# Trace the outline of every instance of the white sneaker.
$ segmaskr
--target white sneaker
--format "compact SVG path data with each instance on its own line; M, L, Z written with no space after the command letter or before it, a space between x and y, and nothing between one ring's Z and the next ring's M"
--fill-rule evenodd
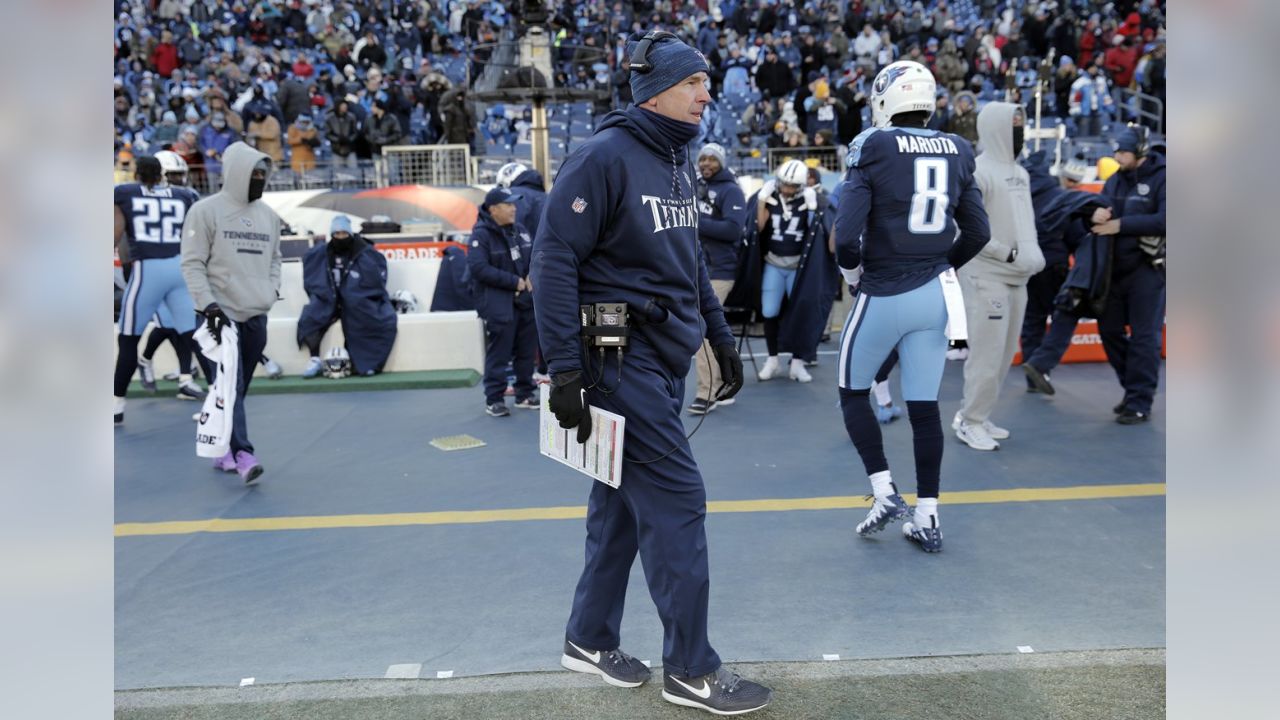
M790 364L790 378L798 382L805 383L811 382L813 378L807 371L803 360L793 359Z
M1007 429L997 426L989 420L984 420L982 424L984 428L991 437L996 440L1001 440L1006 439L1011 435Z
M982 424L977 424L962 422L956 430L956 434L959 439L975 450L992 451L999 449L999 444L989 434Z
M946 356L947 360L956 361L962 361L967 359L968 355L968 348L953 348L946 351Z
M758 374L759 381L766 381L771 379L776 376L779 370L779 362L777 356L769 356Z
M1007 439L1010 435L1007 429L997 426L988 419L982 422L983 428L992 439L997 440ZM959 430L962 423L962 413L958 411L953 418L951 426L953 430Z
M283 376L283 372L281 366L273 360L266 359L263 363L266 374L268 378L274 380L279 379Z

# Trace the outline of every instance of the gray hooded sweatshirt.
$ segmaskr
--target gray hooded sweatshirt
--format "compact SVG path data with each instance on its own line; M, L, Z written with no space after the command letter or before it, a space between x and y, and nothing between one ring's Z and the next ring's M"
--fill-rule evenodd
M1035 211L1032 202L1028 172L1015 160L1013 148L1013 118L1018 106L1012 103L990 102L980 112L977 122L982 152L976 160L975 180L982 194L991 229L991 240L964 270L973 274L997 279L1012 285L1025 285L1030 277L1044 269L1045 261L1038 242ZM1018 247L1018 257L1011 263L1006 261L1014 246Z
M188 211L183 227L181 261L183 276L198 310L202 310L212 303L217 303L229 318L241 322L268 312L277 299L281 281L280 233L283 221L263 200L248 201L249 185L254 164L269 157L243 142L235 142L223 154L223 186L221 191L198 202Z

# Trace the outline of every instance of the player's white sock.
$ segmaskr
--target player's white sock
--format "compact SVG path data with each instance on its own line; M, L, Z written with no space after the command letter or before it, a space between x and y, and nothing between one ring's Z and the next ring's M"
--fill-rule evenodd
M886 470L869 475L869 479L872 485L874 497L882 500L887 498L894 492L892 484L890 471Z
M192 380L192 375L188 373L187 374L183 374L179 373L178 380L179 385L190 383Z
M892 404L892 398L888 381L881 383L873 383L872 388L877 404L881 406L887 406Z
M938 504L938 498L918 498L916 507L914 513L914 524L918 527L925 528L934 526L933 522L938 516L937 508Z
M122 397L114 397L114 409L113 414L119 414L123 412L125 408L126 402L126 398Z

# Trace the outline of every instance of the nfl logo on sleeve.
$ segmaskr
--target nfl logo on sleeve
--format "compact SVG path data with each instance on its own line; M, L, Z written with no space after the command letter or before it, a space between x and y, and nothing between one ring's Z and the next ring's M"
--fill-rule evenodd
M575 213L580 214L584 212L588 204L582 197L576 197L572 204L571 208Z

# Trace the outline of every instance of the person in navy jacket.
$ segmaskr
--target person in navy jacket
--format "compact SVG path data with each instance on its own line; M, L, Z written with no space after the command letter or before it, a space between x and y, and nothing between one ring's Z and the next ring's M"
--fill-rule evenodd
M710 142L699 151L697 162L700 176L697 184L699 216L698 234L713 290L722 306L733 287L744 228L747 218L747 202L735 174L726 167L726 151L722 146ZM713 397L713 389L722 386L722 380L718 366L712 359L712 349L709 341L705 341L695 360L698 380L696 396L688 410L692 414L704 414L723 404L733 404L733 397L718 403Z
M649 679L649 668L620 650L620 628L628 578L638 553L663 627L664 698L673 703L730 714L762 708L771 700L770 690L726 670L709 642L707 627L709 586L705 489L680 417L691 360L705 336L710 342L725 383L714 394L717 401L732 397L742 386L742 366L698 245L699 214L695 171L688 150L710 97L706 89L709 68L704 57L669 33L654 31L628 50L634 106L605 115L592 136L563 162L550 192L535 242L532 274L539 339L551 370L550 408L563 428L577 428L576 440L586 442L593 429L588 404L626 417L621 482L617 488L593 482L588 506L585 566L575 592L561 662L567 669L601 675L611 684L634 688ZM581 349L580 303L627 302L633 329L620 364Z
M1093 234L1114 237L1111 283L1104 312L1099 319L1099 331L1105 352L1125 391L1123 401L1113 409L1120 424L1136 424L1148 421L1159 380L1165 300L1165 234L1166 230L1165 157L1150 150L1147 129L1132 124L1118 136L1118 149L1114 155L1121 168L1107 180L1101 195L1111 202L1111 209L1099 208L1093 215Z
M507 386L506 366L512 362L515 375L516 407L530 409L538 408L532 376L537 338L529 273L532 239L528 232L516 222L516 207L513 194L505 188L496 187L486 195L471 235L471 248L467 257L477 312L484 322L486 338L485 369L483 384L487 414L497 417L509 416L504 397Z

